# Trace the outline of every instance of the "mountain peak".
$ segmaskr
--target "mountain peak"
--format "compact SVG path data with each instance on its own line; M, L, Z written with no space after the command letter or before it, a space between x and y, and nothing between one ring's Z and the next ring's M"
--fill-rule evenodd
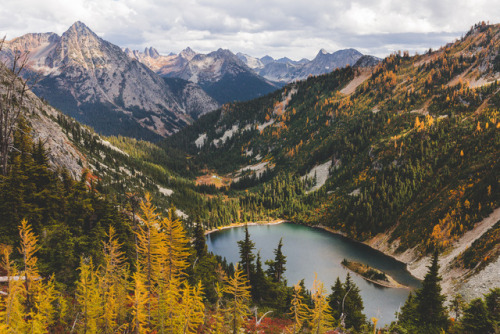
M76 21L67 31L63 33L63 36L68 36L77 35L75 36L82 35L92 35L97 37L97 35L87 26L82 22L80 21Z
M79 31L84 30L90 30L84 23L80 21L76 21L68 30L75 30Z
M318 55L326 55L329 53L323 48L319 51Z
M151 47L147 48L147 46L144 51L144 54L152 58L158 58L160 55L158 51L155 48Z
M180 56L186 59L191 60L197 53L194 51L189 47L187 47L187 48L180 52L179 55Z

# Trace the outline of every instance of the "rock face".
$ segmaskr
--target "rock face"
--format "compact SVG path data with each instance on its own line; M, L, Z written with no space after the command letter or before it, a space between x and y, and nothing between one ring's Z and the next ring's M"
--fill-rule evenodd
M377 57L369 55L365 55L358 59L354 65L354 67L359 67L364 68L376 66L377 64L381 62L381 59Z
M33 140L41 140L48 152L48 157L50 162L54 168L63 168L67 170L74 179L79 178L83 168L88 167L84 156L74 145L70 144L71 141L70 134L65 133L61 127L54 120L61 116L64 117L61 113L42 101L34 94L29 90L22 102L23 116L29 124L33 130ZM0 95L7 90L3 83L9 81L4 79L13 75L4 64L0 62Z
M36 94L46 99L53 105L69 115L84 123L94 127L98 132L108 135L121 134L149 140L153 140L170 135L189 123L199 115L218 108L218 104L194 84L186 90L176 90L177 95L164 80L142 63L131 58L120 48L100 38L81 22L73 24L61 37L51 33L43 34L28 34L8 42L3 57L12 57L14 49L30 53L29 71L41 75L42 79L34 90ZM151 48L145 50L148 58L159 59L159 53Z
M155 58L149 56L147 50L141 52L126 50L127 54L134 59L136 59L150 67L154 71L163 77L174 78L180 78L198 84L211 96L221 104L226 102L247 100L261 96L276 90L277 86L257 74L238 57L228 50L221 49L207 54L198 54L188 47L177 55L163 56Z

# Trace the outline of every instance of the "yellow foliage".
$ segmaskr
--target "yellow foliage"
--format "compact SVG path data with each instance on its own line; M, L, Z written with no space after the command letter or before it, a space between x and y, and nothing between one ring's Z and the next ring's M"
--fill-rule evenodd
M226 278L225 281L224 292L228 295L228 299L226 311L226 315L227 315L233 331L235 334L250 313L249 305L250 299L251 301L250 288L246 276L241 268L237 265L235 272L233 277Z
M150 321L150 317L148 315L148 290L146 287L145 276L139 263L137 266L137 271L133 275L132 289L132 293L128 299L131 305L132 313L132 328L133 332L138 334L147 333L147 325Z
M293 334L300 333L303 323L309 319L309 315L310 311L306 304L304 304L302 299L300 282L294 285L294 291L291 303L291 309L289 314L293 321L293 325L288 331Z
M313 283L312 294L312 299L314 303L314 307L311 314L311 320L312 332L319 334L325 333L333 328L334 319L331 315L332 311L327 299L326 290L323 283L317 279L317 274L315 274L315 279Z
M76 300L80 308L81 317L80 326L84 333L94 333L98 332L98 322L102 312L101 296L99 290L98 275L93 264L92 259L86 259L82 258L79 266L80 275L76 290Z

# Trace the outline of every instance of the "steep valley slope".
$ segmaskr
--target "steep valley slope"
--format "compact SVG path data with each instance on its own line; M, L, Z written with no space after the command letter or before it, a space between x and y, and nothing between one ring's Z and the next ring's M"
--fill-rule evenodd
M305 224L324 226L371 245L406 262L414 274L421 278L425 272L429 254L436 246L442 253L442 270L446 292L452 292L467 288L468 280L484 280L469 297L487 291L492 277L481 272L498 272L500 228L498 213L500 205L500 121L500 87L497 81L500 76L500 25L479 24L473 27L464 37L433 52L412 56L405 52L394 53L376 65L346 67L325 75L290 84L275 93L249 102L227 104L162 143L165 148L181 150L188 154L190 167L234 180L229 190L240 194L243 202L253 203L256 210Z

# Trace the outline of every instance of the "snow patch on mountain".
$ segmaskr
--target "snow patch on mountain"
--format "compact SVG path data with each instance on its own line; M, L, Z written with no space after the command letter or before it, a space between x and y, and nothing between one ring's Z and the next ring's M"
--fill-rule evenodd
M207 134L206 133L202 133L195 141L195 144L197 147L199 149L203 147L207 138Z

